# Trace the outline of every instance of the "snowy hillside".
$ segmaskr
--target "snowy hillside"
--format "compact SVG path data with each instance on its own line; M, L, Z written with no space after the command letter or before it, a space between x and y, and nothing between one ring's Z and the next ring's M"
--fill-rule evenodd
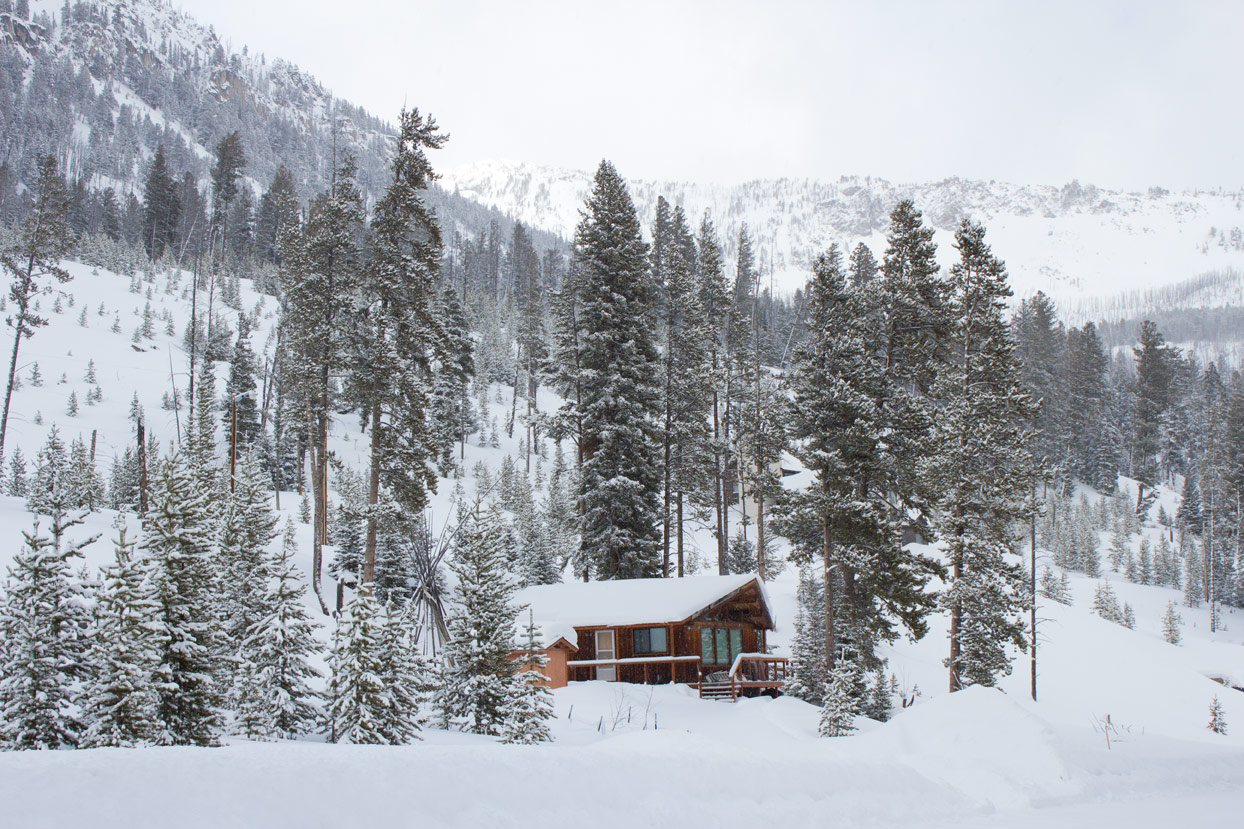
M863 241L878 255L884 250L888 213L899 198L911 198L937 231L937 241L944 263L953 258L953 230L963 216L986 223L994 250L1006 261L1017 297L1043 290L1075 316L1080 305L1088 315L1119 294L1170 285L1206 272L1244 267L1244 193L1172 193L1156 187L1144 194L1109 191L1073 182L1058 188L956 179L920 184L898 184L871 177L844 177L835 182L788 179L753 181L732 185L627 180L641 217L650 222L658 195L683 206L693 220L709 209L732 257L740 226L746 221L761 257L762 271L782 292L803 286L812 259L834 242L848 247ZM571 236L591 180L591 173L542 167L519 162L486 161L446 171L441 183L446 189L501 210L535 226ZM1239 292L1214 299L1216 304L1236 298Z
M427 728L422 743L405 747L327 746L317 740L267 745L231 738L223 749L160 748L0 754L0 800L14 826L155 826L176 812L180 825L359 825L415 819L428 826L522 826L570 823L590 814L599 826L683 826L688 820L721 827L777 820L778 825L949 826L1127 825L1137 827L1208 821L1239 808L1244 767L1244 694L1218 682L1244 686L1244 616L1224 607L1221 630L1210 634L1207 609L1181 606L1183 643L1163 642L1161 618L1168 601L1181 602L1179 590L1130 583L1120 574L1107 574L1119 597L1136 611L1136 630L1102 619L1090 608L1097 580L1071 573L1072 605L1040 601L1040 702L1028 700L1027 661L1021 657L999 692L977 687L952 696L945 691L946 618L936 615L925 638L882 649L903 693L916 701L884 725L860 718L856 736L831 740L817 738L817 708L791 698L701 702L688 687L577 683L556 692L555 743L536 747L499 746L491 738ZM185 386L187 362L181 338L190 314L189 275L160 273L133 278L70 263L74 277L55 311L55 296L40 299L52 323L24 344L9 441L31 459L54 421L66 440L97 431L97 464L103 473L131 438L130 407L135 394L160 444L175 442L183 412L162 408L164 395ZM511 405L508 387L490 386L487 434L472 435L463 468L498 471L507 455L519 457L519 435L496 434L495 420ZM777 652L790 652L797 574L789 567L767 586L777 615ZM275 304L242 279L239 306L257 319L251 338L258 353L270 348ZM354 416L336 418L332 449L346 465L360 466L366 450ZM20 498L0 498L0 532L11 551L30 519ZM444 525L457 484L470 496L477 485L471 474L464 480L441 479L430 510L434 529ZM86 557L92 570L108 562L113 512L94 515L86 530L105 534ZM601 780L636 780L641 789L622 806L598 802ZM1205 729L1210 701L1217 694L1231 728L1221 736ZM310 569L310 527L298 522L299 566ZM1134 548L1166 531L1151 522L1129 540ZM690 539L703 561L713 548L703 527ZM280 497L284 514L297 521L299 496L289 491ZM549 460L533 461L531 479L538 495ZM84 379L93 360L101 402L85 402L96 385ZM1178 499L1165 489L1156 505L1173 515ZM142 336L144 316L152 318L153 337ZM77 416L67 414L71 394L80 402ZM560 402L542 392L542 409ZM31 381L35 363L43 384Z

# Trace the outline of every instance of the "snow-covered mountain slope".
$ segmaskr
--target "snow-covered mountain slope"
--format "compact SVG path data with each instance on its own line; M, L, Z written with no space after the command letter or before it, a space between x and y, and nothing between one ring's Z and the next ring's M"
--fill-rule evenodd
M1244 193L1213 192L1171 193L1156 187L1145 193L1114 192L1072 182L1062 187L1020 185L953 178L935 183L897 184L873 177L844 177L833 183L798 179L759 180L729 186L628 179L641 219L650 223L658 195L684 207L693 223L710 210L728 253L732 256L740 226L746 221L760 255L763 274L772 274L776 289L789 292L803 285L812 259L835 241L846 248L863 241L879 256L884 249L889 210L900 198L912 198L935 229L943 264L953 261L953 231L963 216L986 223L993 248L1007 263L1017 297L1042 290L1070 309L1096 306L1119 294L1164 286L1210 271L1244 267ZM451 169L443 176L443 187L504 211L532 225L571 236L591 183L591 173L548 168L519 162L486 161Z
M266 187L279 164L289 168L304 196L321 191L329 179L333 160L351 152L356 158L363 193L376 197L387 179L387 159L393 132L389 125L334 95L308 73L285 60L242 49L236 52L213 31L165 0L126 0L65 4L52 0L33 0L27 19L14 12L0 13L0 63L9 89L0 104L5 121L6 159L15 174L27 184L35 153L55 152L67 174L92 186L139 192L156 144L163 144L174 172L188 170L204 181L218 141L236 130L241 132L247 160L246 173L253 188Z

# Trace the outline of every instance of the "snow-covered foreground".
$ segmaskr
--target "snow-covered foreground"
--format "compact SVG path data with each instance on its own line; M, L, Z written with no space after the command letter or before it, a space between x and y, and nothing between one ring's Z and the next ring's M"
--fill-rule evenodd
M914 707L853 737L830 740L815 737L817 710L793 699L701 702L686 688L584 683L557 692L557 743L536 747L499 746L481 738L429 730L423 744L399 747L235 743L220 749L173 748L0 754L0 796L7 825L26 827L264 826L271 827L415 826L432 827L625 826L852 826L1164 826L1219 822L1244 806L1244 749L1137 735L1108 749L1087 727L1054 726L996 690L973 689Z

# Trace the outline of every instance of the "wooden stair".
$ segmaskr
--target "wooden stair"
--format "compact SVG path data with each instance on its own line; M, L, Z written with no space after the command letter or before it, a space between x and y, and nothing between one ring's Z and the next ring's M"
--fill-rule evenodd
M733 683L729 681L723 682L701 682L699 685L699 695L701 699L720 700L734 701L736 697L736 691Z

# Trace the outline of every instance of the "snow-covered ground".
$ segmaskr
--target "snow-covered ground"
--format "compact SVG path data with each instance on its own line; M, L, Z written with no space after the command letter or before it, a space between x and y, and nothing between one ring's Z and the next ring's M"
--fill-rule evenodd
M280 827L395 825L472 827L593 824L600 826L953 826L1162 826L1218 823L1237 817L1244 802L1244 694L1210 680L1211 675L1244 686L1244 612L1223 611L1223 630L1209 634L1207 608L1181 608L1184 644L1170 646L1161 639L1161 613L1179 591L1134 585L1112 574L1114 590L1136 611L1136 631L1102 620L1089 610L1096 581L1072 573L1073 606L1041 601L1039 703L1028 699L1028 659L1021 657L999 691L976 688L952 696L945 691L946 622L934 616L927 637L883 649L903 689L920 689L915 705L883 725L860 719L858 735L830 740L816 737L818 710L795 699L702 702L687 687L578 683L556 692L555 743L538 747L499 746L490 739L429 729L422 743L405 747L336 746L316 741L260 745L234 739L220 749L173 748L0 754L0 825L19 827L267 826ZM161 443L175 439L178 415L159 406L172 376L185 393L186 356L179 347L190 309L181 284L166 293L163 273L133 295L128 278L74 264L73 305L22 345L23 386L16 394L9 443L32 459L54 419L66 440L98 430L98 466L106 476L112 455L130 441L129 402L136 392ZM784 648L792 633L797 575L789 568L767 586L780 626L770 641ZM11 554L30 520L20 499L0 497L0 537ZM337 420L333 448L349 464L360 465L366 448L355 417ZM172 315L175 332L133 345L149 286L154 313ZM84 531L104 534L86 555L93 570L110 560L113 512L93 515ZM500 448L467 445L466 470L480 460L495 471L507 453L518 456L518 439L500 432ZM443 525L456 481L442 480L431 507L434 529ZM274 302L263 301L252 343L261 351L274 322ZM1216 736L1205 728L1213 695L1222 702L1230 733ZM87 407L84 372L93 358L105 400ZM492 414L502 423L510 402L508 388L489 389ZM298 523L301 567L310 569L310 527ZM708 560L711 543L706 528L696 528L691 539ZM250 313L261 299L243 282L242 308ZM296 520L299 498L284 492L280 506ZM64 414L71 390L81 403L76 419ZM27 381L36 360L45 383L37 388ZM1175 495L1164 491L1162 505L1173 515ZM120 314L122 333L110 332L115 312ZM88 310L88 328L77 324L83 306ZM468 497L475 491L470 477L461 482ZM1101 725L1113 724L1109 748Z

